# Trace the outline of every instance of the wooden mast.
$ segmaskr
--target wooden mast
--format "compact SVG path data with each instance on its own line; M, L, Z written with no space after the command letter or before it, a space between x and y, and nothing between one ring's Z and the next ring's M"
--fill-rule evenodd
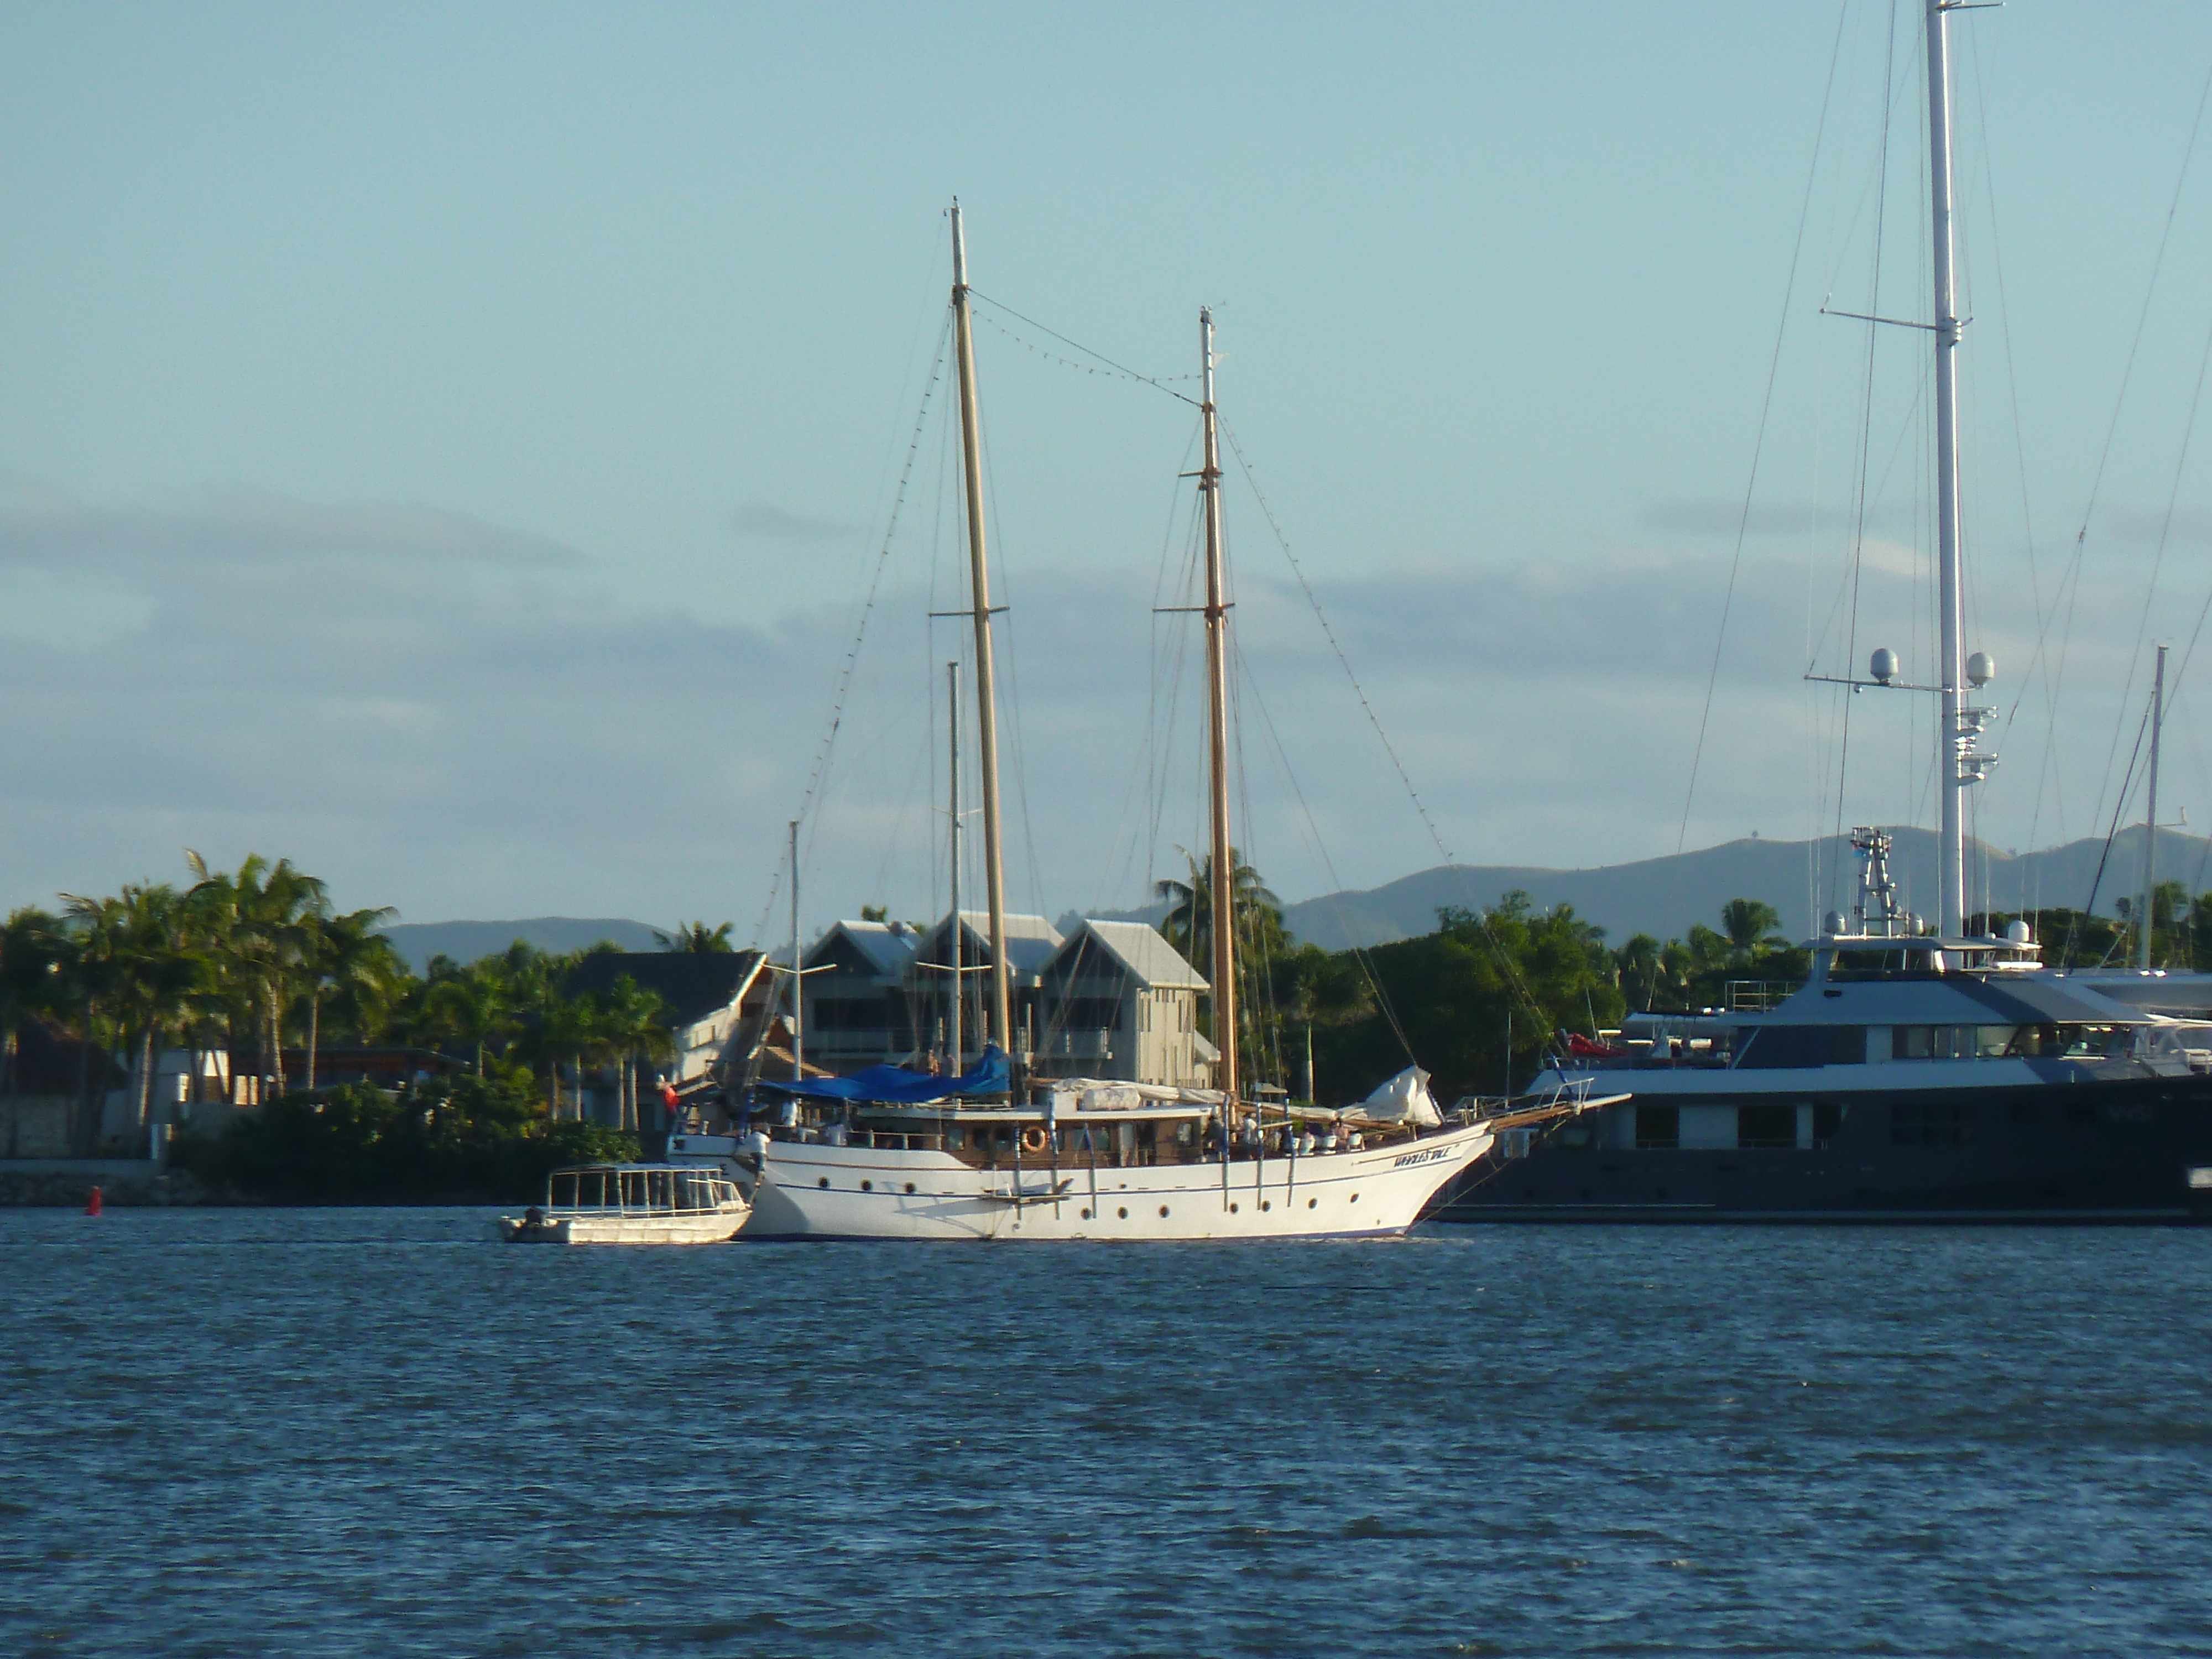
M1011 1054L1011 1015L1002 861L993 642L983 511L979 421L962 214L956 199L951 210L954 272L952 298L955 317L974 628L984 856L991 952L988 1041Z
M1232 1106L1239 1083L1234 939L1235 872L1230 821L1227 724L1227 623L1221 528L1220 482L1213 379L1213 326L1209 308L1201 308L1203 462L1199 485L1206 498L1206 603L1205 608L1207 649L1211 794L1211 887L1212 1001L1216 1043L1219 1052L1218 1084ZM1224 1113L1224 1144L1229 1123Z

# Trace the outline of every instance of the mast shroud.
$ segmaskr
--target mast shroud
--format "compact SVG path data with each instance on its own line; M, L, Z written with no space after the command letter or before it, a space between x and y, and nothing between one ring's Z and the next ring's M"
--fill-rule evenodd
M962 213L956 198L951 209L954 276L952 289L963 447L963 472L970 562L972 616L975 631L979 747L985 870L992 956L988 1040L1011 1053L1011 1018L1001 844L994 653L982 498L980 429Z
M1214 385L1213 325L1209 308L1200 308L1204 458L1199 485L1206 498L1206 604L1205 609L1207 650L1210 770L1212 962L1215 1042L1220 1055L1217 1084L1224 1093L1224 1105L1233 1105L1239 1084L1238 1029L1234 957L1235 874L1230 819L1227 727L1227 622L1221 525L1220 482ZM1224 1147L1229 1125L1224 1117Z

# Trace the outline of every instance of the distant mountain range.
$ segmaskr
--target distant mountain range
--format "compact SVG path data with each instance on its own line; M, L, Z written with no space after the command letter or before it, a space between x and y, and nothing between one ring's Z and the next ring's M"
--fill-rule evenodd
M518 939L550 953L560 953L586 948L607 939L626 951L647 951L660 948L651 926L629 920L544 917L517 921L463 921L392 925L383 930L416 974L423 971L432 956L442 955L462 963L504 951Z
M1516 888L1527 892L1539 909L1567 903L1617 944L1638 932L1665 939L1681 936L1694 922L1717 927L1721 906L1735 896L1762 900L1781 912L1784 932L1801 939L1815 930L1819 912L1850 909L1856 890L1856 862L1846 836L1796 842L1749 838L1689 853L1592 869L1565 871L1528 866L1440 866L1373 889L1339 893L1285 906L1285 923L1297 937L1335 951L1432 932L1439 906L1481 908ZM2115 915L2115 901L2141 886L2143 833L2140 826L2117 836L2108 859L2100 837L2017 856L1974 842L1970 847L1970 910L2084 907L2101 859L2106 861L2094 908ZM1924 913L1936 909L1936 834L1922 829L1893 830L1893 872L1906 908ZM2212 841L2176 831L2160 830L2157 856L2163 878L2182 881L2193 895L2204 885Z
M1814 932L1819 911L1851 908L1856 868L1845 836L1813 842L1744 839L1690 853L1589 869L1473 866L1433 867L1372 890L1345 891L1285 905L1285 923L1296 937L1332 950L1382 943L1431 932L1441 906L1480 908L1519 889L1541 910L1566 902L1617 944L1639 932L1663 939L1680 937L1695 922L1717 927L1721 906L1736 896L1765 901L1782 913L1784 932L1797 939ZM2020 856L1972 843L1972 906L2004 910L2083 906L2096 879L2096 910L2115 915L2115 901L2141 886L2143 832L2139 826L2118 835L2107 858L2103 841L2092 838ZM418 973L434 953L465 962L503 951L518 938L549 951L568 951L609 939L629 951L659 948L650 926L629 920L544 917L514 921L461 921L392 926L386 933ZM1895 830L1893 871L1907 908L1927 913L1935 908L1936 835L1926 830ZM2204 888L2212 840L2163 830L2157 843L2160 872L2195 893ZM1103 919L1161 921L1164 906L1106 914ZM1079 919L1072 913L1059 923L1064 933Z

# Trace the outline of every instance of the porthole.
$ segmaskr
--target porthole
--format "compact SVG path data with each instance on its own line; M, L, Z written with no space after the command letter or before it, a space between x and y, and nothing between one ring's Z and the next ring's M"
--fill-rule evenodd
M865 1179L860 1184L860 1189L863 1192L869 1192L872 1190L872 1181Z
M1085 1207L1080 1212L1081 1218L1086 1220L1091 1218L1092 1213L1091 1208Z
M904 1184L904 1192L910 1195L915 1193L916 1188L914 1182L909 1182Z
M1271 1210L1271 1201L1263 1200L1259 1206L1263 1212Z
M1350 1202L1356 1205L1358 1201L1358 1194L1355 1193L1350 1195Z
M1309 1206L1310 1210L1317 1207L1317 1199L1309 1198Z
M1167 1218L1170 1212L1169 1206L1162 1205L1159 1209L1159 1213L1162 1218Z
M830 1183L828 1176L820 1177L817 1182L818 1187L825 1189L829 1188Z
M1229 1206L1229 1210L1231 1214L1238 1213L1239 1206L1233 1200ZM1165 1213L1164 1208L1162 1213Z
M1119 1218L1127 1219L1128 1215L1128 1212L1126 1206L1119 1207L1118 1213Z

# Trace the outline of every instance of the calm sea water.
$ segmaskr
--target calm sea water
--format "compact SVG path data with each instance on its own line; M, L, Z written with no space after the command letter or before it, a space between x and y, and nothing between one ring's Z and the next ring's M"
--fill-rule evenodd
M761 1245L665 1251L505 1248L483 1211L0 1212L0 1653L43 1655L841 1655L2197 1654L2212 1651L2212 1235L2166 1231L1474 1229L1382 1244L1207 1248Z

